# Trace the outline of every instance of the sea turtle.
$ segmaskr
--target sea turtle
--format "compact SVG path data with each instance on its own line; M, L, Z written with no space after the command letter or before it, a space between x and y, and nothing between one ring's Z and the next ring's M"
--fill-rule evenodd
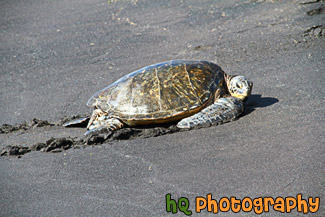
M104 128L114 131L125 126L147 125L178 122L176 127L183 128L192 128L196 126L208 126L233 120L243 112L243 103L251 93L253 83L249 81L243 76L234 76L228 75L217 65L211 62L205 61L175 60L156 64L145 67L126 75L105 88L96 93L88 100L87 105L94 108L87 127L88 133L97 131ZM82 122L88 119L82 119L65 124L65 126Z

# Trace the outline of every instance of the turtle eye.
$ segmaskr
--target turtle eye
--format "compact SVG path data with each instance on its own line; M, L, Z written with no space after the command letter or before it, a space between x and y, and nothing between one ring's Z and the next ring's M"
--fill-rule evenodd
M239 88L241 88L239 84L240 83L236 83L236 87Z

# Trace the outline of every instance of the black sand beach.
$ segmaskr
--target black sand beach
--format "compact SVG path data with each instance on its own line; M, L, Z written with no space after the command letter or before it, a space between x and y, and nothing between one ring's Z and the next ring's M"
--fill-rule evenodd
M170 1L128 0L92 1L3 0L0 4L1 22L0 41L0 154L0 216L186 216L180 210L176 215L166 211L166 194L170 193L173 200L184 196L188 199L193 216L216 216L205 209L195 214L196 197L210 195L218 201L222 198L296 197L300 193L304 199L320 197L320 203L316 213L303 214L295 208L289 213L282 213L270 207L270 212L263 212L261 216L325 216L324 200L325 184L325 140L324 135L325 107L324 86L325 36L324 1L307 0L279 1L275 0L213 1ZM241 74L254 81L253 95L245 102L245 112L238 120L221 125L187 131L178 131L174 125L141 129L126 128L118 132L84 137L85 128L63 128L61 124L76 117L89 115L93 110L85 105L87 100L96 92L124 75L147 65L173 59L207 60L217 63L229 74ZM218 216L254 216L256 212L223 212L219 210Z

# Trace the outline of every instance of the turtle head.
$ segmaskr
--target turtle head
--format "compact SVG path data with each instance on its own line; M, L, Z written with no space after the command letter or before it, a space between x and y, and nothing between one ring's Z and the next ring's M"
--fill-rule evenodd
M232 95L230 96L236 97L244 101L246 101L247 98L251 93L253 85L253 83L243 76L234 76L229 79L231 80L227 82L229 93Z

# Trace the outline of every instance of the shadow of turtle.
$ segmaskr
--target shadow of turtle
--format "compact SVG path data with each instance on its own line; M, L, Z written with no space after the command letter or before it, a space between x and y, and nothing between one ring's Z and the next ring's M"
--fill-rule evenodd
M279 102L279 100L275 98L269 97L261 97L263 96L259 94L255 94L248 97L248 100L244 103L245 107L245 109L242 115L240 116L244 116L249 114L255 110L257 108L262 108L270 106L278 102Z

